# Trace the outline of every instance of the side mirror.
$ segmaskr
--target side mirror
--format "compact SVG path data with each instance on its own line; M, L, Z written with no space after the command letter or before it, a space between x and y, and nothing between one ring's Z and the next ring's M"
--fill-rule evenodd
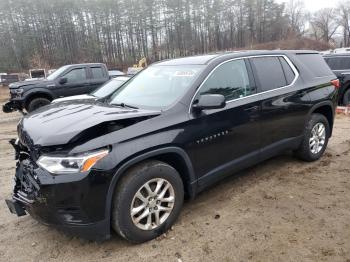
M220 109L225 107L226 105L225 98L223 95L217 94L206 94L200 96L197 103L193 104L193 108L200 111L202 110L209 109Z
M67 78L60 78L59 80L59 84L63 85L63 84L67 83Z

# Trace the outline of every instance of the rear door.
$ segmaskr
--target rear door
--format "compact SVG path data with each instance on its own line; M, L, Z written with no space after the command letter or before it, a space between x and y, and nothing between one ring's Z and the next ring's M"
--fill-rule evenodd
M269 152L275 155L276 151L282 151L291 146L303 133L305 123L309 107L309 95L303 89L303 80L299 78L299 74L295 67L287 56L269 56L255 57L250 59L254 74L258 87L258 91L263 97L261 113L262 126L262 140L261 138L262 150L265 151L265 157L269 157Z
M95 66L90 66L90 79L89 86L87 87L89 90L89 92L91 92L95 90L104 84L108 79L107 70L101 66L97 65Z

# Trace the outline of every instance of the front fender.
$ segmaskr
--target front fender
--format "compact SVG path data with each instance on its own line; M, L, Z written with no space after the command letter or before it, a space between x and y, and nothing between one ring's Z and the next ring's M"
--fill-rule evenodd
M127 169L134 165L143 161L144 160L164 154L169 153L174 153L178 155L183 159L186 164L189 176L189 181L187 181L187 185L189 189L189 196L191 199L195 196L197 188L197 182L192 165L191 161L189 157L186 152L182 149L174 146L175 147L168 147L156 149L136 156L123 163L117 170L110 183L107 195L106 202L106 209L105 214L106 218L111 218L111 210L113 197L116 186L122 175ZM110 229L110 223L109 226Z
M48 96L52 99L55 99L56 97L56 95L50 90L44 88L38 87L36 87L24 92L23 95L23 100L28 101L29 98L35 95L39 95L41 94L47 96Z

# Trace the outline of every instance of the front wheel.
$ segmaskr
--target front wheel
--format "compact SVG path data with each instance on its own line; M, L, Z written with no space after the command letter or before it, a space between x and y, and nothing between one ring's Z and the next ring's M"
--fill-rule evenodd
M29 102L27 107L26 108L27 112L32 112L38 109L39 108L44 106L50 104L50 100L49 100L46 98L40 97L32 99L30 102Z
M323 115L315 113L316 114L312 114L310 119L306 126L303 140L300 146L296 152L296 155L301 159L309 162L318 160L323 154L327 148L328 140L330 136L330 127L327 118Z
M147 161L136 166L127 171L118 185L116 189L113 201L112 220L112 227L119 235L128 240L135 243L141 243L153 239L167 231L173 224L176 220L180 212L183 203L184 195L183 183L177 171L171 166L165 163L158 161Z

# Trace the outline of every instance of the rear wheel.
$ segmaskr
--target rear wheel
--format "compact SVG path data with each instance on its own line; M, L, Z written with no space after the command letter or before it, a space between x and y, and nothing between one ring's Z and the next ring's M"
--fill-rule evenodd
M40 97L32 99L30 102L29 102L27 107L26 108L27 111L30 112L34 111L35 110L48 104L50 104L50 100L49 100L46 98Z
M119 235L128 240L135 243L141 243L153 239L167 231L173 224L176 220L180 212L183 203L184 193L183 184L179 174L174 168L167 164L159 161L149 161L140 164L130 169L121 180L116 189L113 202L112 219L112 227Z
M350 88L344 93L343 100L343 105L346 106L350 105Z
M299 148L296 152L296 155L301 159L309 162L318 160L323 154L327 147L328 141L330 134L330 129L328 121L326 117L320 114L312 114L310 119L305 129L304 136L303 140Z

